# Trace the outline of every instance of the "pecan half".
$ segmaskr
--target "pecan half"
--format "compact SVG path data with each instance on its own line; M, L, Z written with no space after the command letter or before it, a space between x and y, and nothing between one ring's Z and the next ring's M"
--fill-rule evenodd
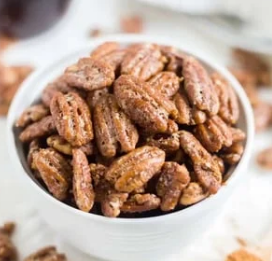
M246 136L245 132L238 128L231 127L233 128L230 129L232 134L232 139L233 143L240 142L245 140Z
M113 82L115 77L114 71L111 65L99 60L94 59L90 58L83 58L78 61L78 63L67 68L65 72L64 77L65 81L70 85L84 90L91 91L102 88L110 86Z
M60 154L51 148L41 149L33 155L33 162L40 174L49 191L53 194L54 197L60 200L66 199L70 185L72 173L71 167L67 160Z
M74 149L72 150L73 156L72 164L73 166L73 192L75 199L77 205L79 209L85 212L89 212L92 208L94 203L94 198L95 196L92 184L92 181L91 174L86 155L79 149Z
M214 155L212 156L214 160L218 165L220 171L223 175L225 172L225 164L223 159L216 155Z
M27 158L28 165L29 165L31 169L36 169L36 168L33 161L34 155L34 154L38 152L40 148L40 143L38 139L34 139L34 140L30 142L29 147Z
M121 211L127 213L139 213L152 210L159 208L161 201L156 195L152 194L137 194L133 195L125 202L121 208Z
M114 194L110 194L105 197L101 204L101 210L104 216L111 217L115 217L119 216L121 212L120 209L123 205L125 201L126 201L128 197L128 193L112 193Z
M26 258L25 257L24 261L67 261L66 257L64 254L58 253L56 247L52 246L48 246L48 247L43 248L30 255Z
M94 108L93 117L95 134L96 138L96 143L102 155L106 157L111 157L115 156L118 148L118 143L119 143L123 152L128 152L135 149L139 136L136 128L127 116L118 105L114 96L109 94L102 97L101 98Z
M219 189L221 185L222 181L222 174L220 171L218 164L214 160L211 155L191 133L186 131L180 131L180 144L184 151L191 159L195 173L199 181L211 194L216 194Z
M104 88L96 90L95 90L88 93L87 98L87 100L86 98L88 104L91 109L95 108L94 107L102 96L107 95L109 92L109 88Z
M195 128L195 132L196 136L198 139L206 149L210 152L217 152L224 146L228 147L232 145L232 133L230 128L219 116L215 115L208 119L205 123L197 125Z
M255 125L256 132L260 132L265 130L272 125L272 105L266 102L262 101L263 102L259 102L253 109L254 113Z
M124 111L133 121L137 123L143 128L152 132L166 132L168 128L168 120L169 112L166 110L174 110L170 112L175 114L176 110L172 102L159 94L155 97L155 93L148 92L147 90L149 86L145 87L144 88L143 84L133 77L131 76L122 75L115 81L114 88L114 93L116 97L117 101L119 105Z
M233 125L233 124L237 123L239 116L239 107L238 100L233 88L230 85L219 73L213 73L211 77L215 87L216 91L217 92L220 104L219 112L218 113L221 118L228 123Z
M190 181L190 176L188 171L185 165L180 165L175 162L165 162L162 169L161 174L156 187L157 195L162 198L161 206L160 206L162 211L170 211L174 209L177 205L179 201L183 189L187 186Z
M109 54L116 50L120 49L120 44L117 42L111 41L110 41L103 43L98 46L91 52L90 57L94 59L99 59L104 56Z
M245 249L239 249L231 253L226 257L225 261L262 261L264 260L260 258L254 254L250 252L249 252Z
M32 124L26 127L27 128L23 130L20 135L19 138L22 142L29 142L37 138L38 138L50 135L56 131L56 128L52 116L46 116L39 121Z
M114 184L116 190L120 192L127 192L129 193L136 189L140 188L146 184L155 174L159 172L164 162L165 158L165 152L155 147L144 146L134 150L126 155L122 156L111 164L107 171L105 176L108 181L112 184Z
M81 146L86 144L90 142L93 138L93 132L90 111L86 103L78 94L74 93L63 94L58 92L53 98L50 106L50 110L60 137L61 136L69 142L74 146Z
M223 149L220 153L220 157L227 163L231 165L233 165L239 162L243 154L244 150L244 148L242 144L238 142L237 143L233 143L232 146L231 146L227 148L223 148Z
M183 193L180 199L180 204L184 206L187 206L192 205L208 197L208 192L205 192L205 191L199 183L195 182L191 182L183 191Z
M201 64L197 60L192 57L184 57L183 66L184 89L191 104L198 109L206 112L211 115L217 114L219 109L219 101L215 89L211 80L207 72Z
M3 261L15 261L18 259L17 256L17 250L13 243L11 239L15 225L14 223L7 223L2 227L0 227L0 260Z
M162 70L164 66L165 60L161 53L158 45L152 44L139 44L129 49L124 58L121 65L121 73L131 75L138 78L140 80L145 81L149 79L156 74Z
M178 112L177 116L175 120L180 124L194 125L199 124L200 124L206 121L206 113L196 108L191 106L188 99L183 91L179 91L174 97L174 100L176 108L177 108Z
M272 170L272 157L271 159L272 151L272 147L270 147L268 148L263 150L258 154L257 158L257 162L259 165L261 167L268 170Z
M23 112L19 118L16 123L16 127L24 127L30 124L31 123L36 122L40 120L49 114L49 109L42 104L36 104L38 105L34 105L28 108Z

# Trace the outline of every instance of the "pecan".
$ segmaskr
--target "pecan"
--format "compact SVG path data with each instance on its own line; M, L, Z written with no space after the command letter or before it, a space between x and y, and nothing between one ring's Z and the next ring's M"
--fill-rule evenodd
M208 193L206 192L205 191L199 183L195 182L191 182L183 191L183 193L180 199L180 204L186 206L192 205L208 197Z
M244 148L242 144L238 142L237 143L233 143L232 146L228 147L229 148L224 148L220 153L220 157L227 163L231 165L233 165L239 162L244 151Z
M168 128L168 117L170 112L174 115L176 111L174 104L169 100L162 96L153 92L149 86L144 87L145 84L138 81L138 80L131 76L122 75L115 81L114 88L114 93L116 97L117 101L119 105L124 111L133 121L137 123L143 128L152 132L166 132Z
M202 111L197 109L196 108L191 106L184 92L180 91L174 96L174 100L178 113L176 119L176 120L179 124L183 124L192 125L200 124L206 121L206 116L205 112Z
M16 123L16 127L24 127L30 124L31 123L36 122L40 120L49 114L49 109L43 105L42 104L38 104L27 108L21 115L17 121Z
M180 144L184 151L191 159L195 173L199 181L210 193L215 194L219 189L221 185L222 181L222 175L219 168L218 164L214 160L211 155L191 133L186 131L180 131Z
M241 129L232 127L231 129L230 127L230 130L232 134L232 139L233 143L244 141L246 137L246 135Z
M26 129L22 131L19 137L19 139L23 142L29 142L37 138L43 137L51 134L55 132L56 130L56 128L52 116L46 116L39 121L32 124L26 127Z
M212 156L214 160L218 165L220 171L223 175L225 172L225 164L223 159L216 155L214 155Z
M17 252L16 248L11 240L11 236L12 236L15 225L14 223L7 223L2 227L0 227L0 260L3 261L16 261L17 259Z
M231 253L226 257L225 261L262 261L264 260L260 258L254 254L247 251L248 250L243 249L239 249Z
M59 134L74 146L81 146L86 144L90 142L93 138L93 132L90 112L87 104L78 94L74 93L63 94L58 92L53 98L50 106L50 110L57 128Z
M127 154L121 157L112 163L108 169L105 176L108 181L112 184L114 184L116 190L120 192L130 192L141 187L147 183L155 174L159 172L164 162L165 158L165 152L155 147L144 146L139 148L138 148Z
M139 44L129 49L124 58L121 65L121 73L131 75L138 78L139 80L146 81L159 72L163 70L165 60L161 53L158 45L152 44Z
M272 105L266 102L262 101L263 102L259 102L253 109L254 113L255 124L255 128L257 132L260 132L265 130L272 125Z
M67 68L65 72L64 77L65 81L70 85L84 90L91 91L102 88L110 86L113 82L115 77L114 71L111 65L99 60L94 59L90 58L83 58L78 61L78 63Z
M57 249L53 246L50 246L43 248L30 255L26 258L25 257L24 261L65 261L67 260L65 255L57 252Z
M178 203L183 189L187 186L190 181L190 176L188 171L185 165L180 165L175 162L165 162L162 169L161 174L156 187L157 195L162 198L161 207L161 211L170 211L174 209Z
M40 174L49 191L53 194L54 197L60 200L66 199L70 185L71 175L72 177L72 172L71 167L67 160L60 154L51 148L41 149L33 155L33 162Z
M121 211L127 213L139 213L156 209L160 206L161 200L156 195L152 194L137 194L133 195L125 202L121 208Z
M101 205L101 209L104 216L111 217L115 217L119 216L120 212L121 212L120 209L123 205L125 201L126 201L128 197L128 193L114 193L106 196L104 200L102 201Z
M122 19L120 21L120 25L122 32L127 33L141 33L143 30L143 23L142 18L136 15L132 16L130 16L122 17Z
M215 115L208 119L205 123L197 125L195 129L195 134L198 139L206 149L210 152L217 152L224 146L228 147L232 145L232 133L230 128L219 116Z
M99 59L104 56L109 54L116 50L120 49L120 44L118 42L108 41L110 42L106 42L102 44L101 44L92 51L90 57L94 59Z
M175 133L178 132L179 128L178 124L174 121L170 119L168 121L167 127L167 131L166 129L165 134L169 134L170 135Z
M230 85L219 73L213 73L211 77L215 87L216 91L217 92L220 104L219 112L218 113L221 118L225 121L230 124L236 124L239 117L239 107L238 100L233 88Z
M40 148L39 140L38 139L34 139L34 140L30 142L29 147L27 158L28 165L29 165L31 169L36 169L36 168L33 161L34 155L34 154L38 152Z
M79 207L79 209L85 212L89 212L92 208L94 203L94 198L95 196L92 184L92 181L91 174L86 155L79 149L74 149L72 150L73 156L72 164L73 166L73 192L77 206Z
M263 150L258 154L257 158L257 162L259 165L261 167L268 170L272 170L272 160L271 156L272 154L272 148L270 147L268 148Z
M201 64L197 60L192 57L185 57L183 64L184 89L191 104L201 111L204 111L211 115L217 114L219 109L219 101L213 84L207 72Z
M101 97L109 93L109 88L102 88L104 89L100 89L89 92L87 96L87 102L90 108L93 109L94 107Z
M165 96L170 98L175 95L179 88L181 79L173 72L169 72L165 71L159 73L154 76L148 81L151 87L155 89L155 91Z
M72 147L70 143L65 140L65 139L58 135L51 135L53 136L49 136L46 141L48 146L53 148L57 151L67 155L72 155L72 149L75 147ZM80 147L76 147L79 149L87 155L92 155L94 152L94 147L92 143L90 142Z
M128 152L134 149L138 141L139 136L136 128L127 116L121 109L118 105L114 96L110 94L101 97L100 102L96 104L93 114L94 127L96 138L96 143L102 155L106 157L111 157L115 156L118 148L118 143L119 143L123 152Z

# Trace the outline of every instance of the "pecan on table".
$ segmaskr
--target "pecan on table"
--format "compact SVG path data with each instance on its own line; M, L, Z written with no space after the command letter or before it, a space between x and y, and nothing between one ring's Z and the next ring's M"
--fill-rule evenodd
M187 206L192 205L208 197L208 192L205 191L199 183L195 182L191 182L183 191L182 195L180 199L180 204L184 206Z
M67 259L65 255L57 252L57 251L56 247L52 246L48 246L39 250L25 258L24 261L67 261Z
M2 227L0 227L0 260L3 261L16 261L18 258L17 254L17 250L12 241L11 238L12 235L15 227L15 224L13 223L7 223Z
M268 148L267 148L263 150L258 154L257 158L257 162L259 165L261 167L268 170L272 170L272 157L271 159L272 152L272 148L270 147Z
M265 130L269 127L272 126L272 105L266 102L262 101L255 105L253 109L255 122L255 126L256 132L260 132Z

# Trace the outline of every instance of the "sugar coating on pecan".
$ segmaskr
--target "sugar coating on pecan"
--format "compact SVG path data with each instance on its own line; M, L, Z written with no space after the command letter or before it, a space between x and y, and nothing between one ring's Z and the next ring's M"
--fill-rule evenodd
M114 96L110 94L103 96L95 106L93 111L93 115L94 127L96 139L96 143L102 155L106 157L112 157L116 155L119 144L122 152L128 152L135 149L139 137L137 129L128 117L122 110L118 105L116 100Z
M111 65L106 63L106 62L90 58L81 58L77 63L67 68L65 72L64 77L65 81L71 86L85 90L90 91L110 86L113 83L115 76L114 70Z
M148 182L154 175L158 173L163 165L165 158L165 152L155 147L145 146L138 148L127 154L121 157L112 163L108 169L105 176L107 180L114 184L116 190L120 192L127 192L129 193L136 189L140 188Z
M17 250L11 239L15 226L15 224L10 222L11 223L5 223L3 227L0 227L0 260L7 261L16 261L18 258L17 254Z
M194 58L189 56L184 59L183 66L184 89L191 104L198 109L206 112L210 115L214 115L218 113L219 107L219 101L215 89L211 80L207 72L203 66Z
M88 92L86 102L87 100L87 103L92 110L94 107L102 96L107 95L109 92L109 88L105 87L105 88L100 89Z
M190 158L192 162L195 173L199 181L211 194L215 194L221 186L222 180L222 174L217 163L213 159L211 154L205 149L194 135L189 132L185 131L180 131L180 142L181 146L184 151Z
M53 195L56 198L60 200L65 200L68 194L68 190L70 186L72 174L72 170L70 165L68 161L60 154L54 150L50 148L41 149L33 155L33 162L36 168L40 174L42 179L46 185L48 189Z
M49 246L39 250L25 258L24 261L67 261L67 259L65 255L61 253L58 253L57 248L53 246Z
M232 146L225 148L220 152L220 157L227 163L231 165L237 164L240 160L242 156L244 151L244 147L242 143L238 142L234 143L233 142Z
M127 193L113 193L106 196L101 203L101 210L104 216L111 217L116 217L120 215L121 211L120 209L123 205L127 199L129 194Z
M165 162L162 168L161 172L160 177L156 186L157 194L162 199L161 206L160 206L162 211L170 211L174 209L177 205L179 201L183 189L187 186L190 181L190 176L188 171L185 165L180 165L175 162Z
M127 213L139 213L152 210L159 208L161 201L156 195L152 194L137 194L133 195L125 202L121 208L121 211Z
M209 196L208 192L205 191L199 183L195 182L191 182L183 191L182 195L180 199L180 204L186 206L192 205L204 199Z
M61 136L69 142L74 146L81 146L86 144L90 142L93 138L93 131L90 111L85 101L78 94L74 93L63 94L58 92L53 98L50 105L50 110L55 124L59 134Z
M40 143L38 139L35 139L31 141L29 145L29 149L27 157L28 166L29 165L31 169L36 169L35 165L34 164L33 158L35 153L39 151L40 147Z
M73 158L72 162L73 170L73 192L75 199L77 205L79 209L85 212L89 212L92 208L94 203L94 198L95 196L92 184L92 181L91 174L87 158L83 151L79 149L74 149L72 150Z

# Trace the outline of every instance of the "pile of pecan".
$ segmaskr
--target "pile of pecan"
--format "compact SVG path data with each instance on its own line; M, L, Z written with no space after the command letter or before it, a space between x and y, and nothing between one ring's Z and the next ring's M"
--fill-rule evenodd
M217 192L228 177L228 168L239 161L243 153L244 132L236 127L239 116L239 106L235 92L226 80L216 72L210 74L198 60L179 51L172 47L146 43L123 46L115 42L106 42L95 49L89 57L81 58L76 64L69 66L61 76L45 88L39 102L26 109L17 121L16 126L20 131L19 140L26 146L26 158L31 169L35 176L55 198L81 210L110 217L142 217L158 215L182 209L196 203Z

